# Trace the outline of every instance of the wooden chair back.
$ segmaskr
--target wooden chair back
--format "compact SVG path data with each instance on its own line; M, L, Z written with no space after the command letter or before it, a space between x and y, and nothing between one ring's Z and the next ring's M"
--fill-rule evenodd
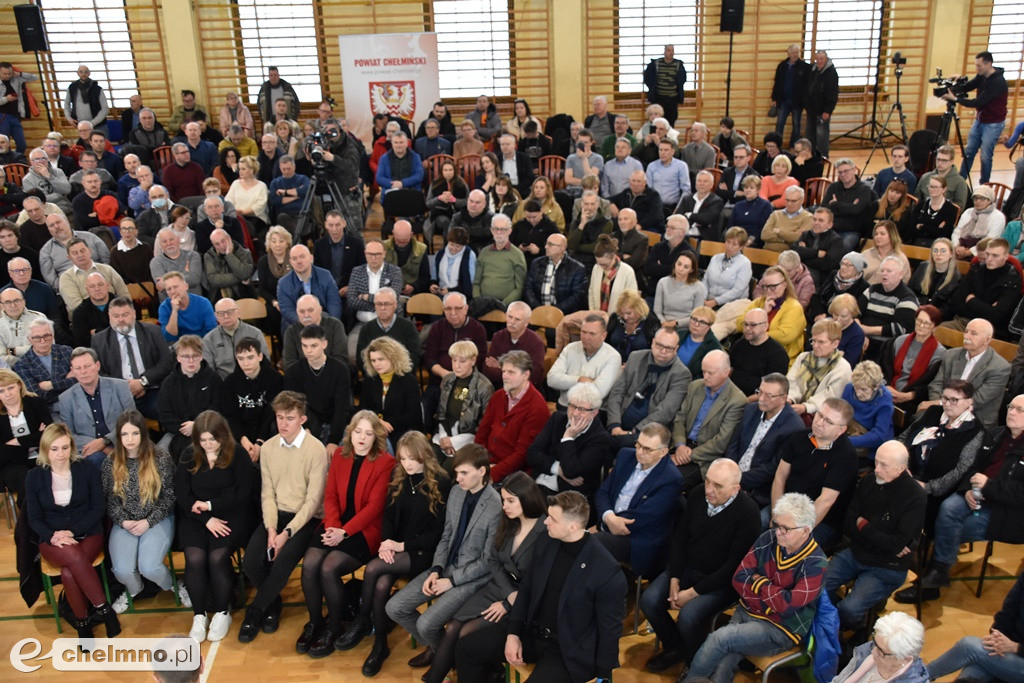
M155 148L153 151L153 157L156 167L161 170L173 162L173 154L170 145L165 145Z
M424 315L439 316L443 314L443 304L441 298L434 294L430 293L422 293L413 295L406 303L405 308L408 315Z
M4 171L7 182L13 183L21 187L24 178L30 169L30 165L19 163L12 163L4 166Z
M947 348L961 348L963 345L963 333L957 330L947 327L939 326L934 329L934 335L937 341Z
M824 177L816 177L807 180L805 186L805 207L810 207L821 203L825 193L831 184L831 179Z
M426 178L423 184L424 192L428 192L430 187L435 180L441 176L441 168L446 161L455 164L455 158L447 154L439 154L431 157L427 160L428 164L426 171ZM458 165L456 164L456 172L458 172Z
M476 177L480 170L481 155L471 154L466 154L457 159L459 174L471 189L475 186Z
M558 155L544 155L538 159L538 174L548 178L555 190L563 190L566 186L564 174L565 174L565 158Z

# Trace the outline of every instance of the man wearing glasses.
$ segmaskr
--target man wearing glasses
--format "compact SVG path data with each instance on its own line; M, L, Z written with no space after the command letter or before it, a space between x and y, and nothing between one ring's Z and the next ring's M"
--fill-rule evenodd
M673 433L674 448L671 458L684 478L684 492L700 484L703 479L711 462L724 454L747 404L746 395L730 380L731 368L728 354L721 350L714 350L705 355L701 363L703 378L691 382L675 418Z
M26 308L24 295L15 287L0 290L0 337L0 346L2 346L2 357L8 366L13 366L31 347L28 337L29 327L34 321L47 318L43 313Z
M494 242L479 251L473 285L473 298L487 297L499 300L506 306L521 298L526 276L526 261L522 251L511 244L510 239L512 226L510 217L499 213L491 218L491 234Z
M833 230L834 215L831 209L823 206L816 209L813 215L811 230L805 231L791 247L800 257L800 261L809 269L817 288L831 272L837 269L844 254L858 246L845 247L844 237Z
M813 533L814 539L825 548L841 537L846 501L840 499L851 490L857 476L857 455L846 434L847 426L853 415L853 410L849 403L839 398L828 398L820 406L814 416L810 430L802 430L793 434L782 443L781 458L776 471L771 491L772 507L786 493L801 493L813 499L816 518ZM766 507L762 512L762 522L767 526L770 511Z
M651 422L642 429L636 439L635 449L625 448L619 452L613 472L602 483L595 496L598 519L595 537L619 562L629 562L636 576L655 576L664 568L668 553L668 541L677 500L682 489L682 476L668 457L670 434L665 426Z
M735 431L724 456L737 462L742 475L741 488L757 502L759 509L765 508L771 500L771 486L779 461L781 444L792 434L804 430L804 425L787 401L789 382L785 375L777 372L764 375L754 393L755 403L748 404L744 410L739 427Z
M970 190L964 178L958 173L956 165L953 163L955 158L955 148L950 145L944 145L938 148L935 158L935 169L922 175L917 185L915 194L920 202L928 199L927 192L928 184L932 177L944 177L947 182L945 194L945 198L961 207L966 207L969 200Z
M671 424L692 380L691 373L678 357L679 337L677 333L667 328L660 328L654 336L651 349L632 352L608 395L607 408L607 425L614 440L616 453L622 448L628 448L635 442L641 429L650 423L666 425Z
M58 401L59 395L78 382L71 370L71 347L54 343L54 330L53 323L46 319L39 319L28 325L28 340L31 347L15 364L12 369L24 380L27 390L36 394L45 400L49 405L54 421L60 421Z
M789 366L789 357L785 348L768 334L768 314L763 308L752 308L747 311L743 318L742 338L735 341L728 350L733 371L730 378L748 398L749 403L757 401L755 393L763 377L772 373L786 374Z
M209 366L218 372L221 378L225 379L236 369L235 346L240 339L249 338L257 340L262 354L269 359L270 355L263 332L254 326L242 321L239 316L238 302L231 298L219 299L213 309L218 325L203 337L203 356Z

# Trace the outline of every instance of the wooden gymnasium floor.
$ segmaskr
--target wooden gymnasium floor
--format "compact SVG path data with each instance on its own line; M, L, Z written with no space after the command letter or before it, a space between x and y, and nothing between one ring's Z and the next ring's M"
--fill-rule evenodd
M246 681L250 683L320 680L362 681L360 669L372 643L367 638L357 649L316 661L294 653L294 642L306 619L297 570L283 593L286 602L280 630L272 635L261 634L249 645L241 645L235 637L243 614L236 610L230 635L218 644L203 643L202 650L206 664L203 681ZM985 544L979 542L970 553L965 545L953 573L953 586L944 590L940 600L925 605L922 618L927 630L923 657L926 663L943 652L962 636L984 634L1016 576L1024 569L1024 550L1019 546L996 544L981 599L973 597ZM19 674L10 664L9 654L14 643L25 638L37 638L46 653L57 636L51 610L42 598L30 609L19 595L12 534L4 521L0 523L0 680L66 681L65 674L56 671L46 662L34 674ZM167 593L142 603L136 613L122 615L123 636L154 637L189 632L192 611L174 607L173 598ZM624 635L620 641L620 668L614 672L615 683L649 683L674 680L675 673L660 676L643 672L643 664L652 652L654 635L632 635L632 602L623 626ZM410 669L405 663L413 654L408 636L399 627L388 638L393 652L376 680L392 683L418 682L423 671ZM1013 167L1004 149L997 151L992 181L1013 184ZM150 681L148 675L102 673L75 676L77 681ZM835 150L833 160L848 154L860 165L867 156L868 150ZM372 228L380 228L379 204L368 221ZM903 606L890 601L889 609L899 609L913 615L913 606ZM875 172L882 167L881 158L877 152L869 170ZM180 553L175 556L175 566L180 573L185 563ZM740 674L736 680L754 680L751 675ZM74 634L65 623L65 636Z

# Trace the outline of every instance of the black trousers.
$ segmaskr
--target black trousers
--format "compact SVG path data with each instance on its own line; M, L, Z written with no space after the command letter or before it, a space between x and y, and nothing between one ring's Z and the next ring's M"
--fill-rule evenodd
M284 544L272 563L267 560L267 549L268 535L266 527L262 524L258 526L252 535L246 548L243 564L247 578L259 588L250 606L265 611L278 596L286 585L292 572L302 558L321 520L313 517ZM278 510L278 527L281 531L294 517L294 513Z
M668 121L670 128L674 127L678 116L678 102L676 97L662 97L655 95L648 100L652 104L658 104L662 106L664 110L664 118Z
M456 649L456 668L459 680L470 681L486 681L505 661L504 651L507 634L505 626L500 624L490 624L459 639ZM558 643L552 640L539 640L527 635L523 637L523 652L524 660L534 664L534 669L526 683L571 683L571 677L564 663Z

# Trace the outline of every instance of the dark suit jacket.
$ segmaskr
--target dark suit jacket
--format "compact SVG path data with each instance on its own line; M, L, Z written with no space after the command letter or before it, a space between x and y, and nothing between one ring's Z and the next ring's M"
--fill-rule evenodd
M637 214L638 226L643 229L660 233L664 231L665 219L662 202L659 194L649 185L641 195L634 196L628 187L620 193L611 198L611 203L615 204L620 210L624 208L632 208Z
M690 215L694 211L695 200L692 194L685 195L680 200L675 209L674 213L687 215L691 226L698 228L702 239L708 239L718 241L722 240L721 228L722 224L721 220L724 204L722 198L712 192L703 202L699 211Z
M560 593L558 612L558 641L572 646L561 648L562 658L573 683L581 683L593 679L601 672L607 674L618 665L619 639L627 588L626 580L618 564L603 546L590 535L586 535L584 545L571 568ZM539 539L532 560L526 571L510 614L509 633L529 638L530 626L541 611L542 601L560 542L545 536Z
M37 467L30 470L26 482L26 499L25 512L30 526L42 542L48 542L56 530L70 530L78 540L90 535L102 533L102 521L106 513L106 505L99 468L84 461L71 462L72 490L71 500L67 506L55 505L52 489L52 472L51 468Z
M580 492L592 502L600 480L601 468L614 444L610 435L598 419L594 419L587 430L571 441L561 441L569 418L566 412L556 411L551 416L527 451L527 462L535 477L540 474L549 474L554 461L559 461L565 479L583 477L584 481L580 487L572 486L559 476L557 491L575 490Z
M725 184L728 189L724 190L716 187L715 192L726 204L736 201L733 188L736 180L737 169L731 165L723 174L720 183ZM749 163L742 175L743 178L751 175L756 176L760 176Z
M779 447L790 434L805 428L802 419L793 411L792 407L786 404L756 449L748 471L742 474L741 487L747 493L762 507L769 504L772 484L779 460ZM756 402L747 405L744 410L739 427L735 431L724 455L738 463L747 449L756 430L762 414Z
M518 180L517 189L522 197L526 197L530 195L533 182L535 178L532 162L527 154L516 150L515 155L516 169ZM504 160L499 150L498 154L499 170Z
M28 436L20 437L18 445L8 445L7 442L14 438L9 419L0 419L0 468L11 464L29 465L28 452L30 447L38 447L41 435L40 425L50 425L53 421L47 402L37 396L27 395L22 398L22 409L30 432Z
M358 266L365 264L364 245L362 241L346 233L343 238L343 251L341 275L337 282L339 288L348 284L352 270ZM331 256L331 239L329 235L325 235L314 242L313 249L314 265L331 272L332 261Z
M158 387L175 366L175 359L158 326L136 322L135 327L136 336L145 369L142 374L149 381L147 391ZM123 379L121 375L122 361L118 334L113 330L109 328L95 334L90 345L98 354L103 375Z
M587 307L588 284L586 269L580 262L564 254L563 262L555 272L554 290L556 306L567 315ZM524 288L524 298L533 309L543 304L541 294L545 272L549 260L547 256L539 256L530 265Z
M212 246L210 237L215 228L208 217L196 224L194 231L196 242L196 251L201 254L206 254ZM241 225L236 217L225 215L223 217L223 229L227 231L232 240L241 244L245 242Z
M667 454L654 466L652 471L640 485L627 508L615 513L636 520L630 527L630 560L634 573L641 576L649 576L658 573L666 565L668 544L677 501L682 488L682 475ZM600 529L607 531L601 519L606 511L614 511L616 499L635 468L637 461L634 449L623 449L619 452L613 472L606 478L597 491L595 499Z

